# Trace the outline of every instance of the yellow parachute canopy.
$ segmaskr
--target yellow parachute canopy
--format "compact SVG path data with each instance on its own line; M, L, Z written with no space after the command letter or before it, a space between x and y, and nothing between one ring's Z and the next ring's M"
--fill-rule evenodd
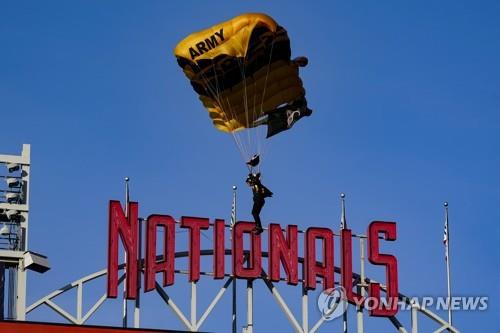
M286 30L278 25L271 17L263 14L244 14L205 30L191 34L176 46L174 52L179 64L182 68L209 114L216 128L225 132L234 132L242 129L255 127L258 119L269 113L281 105L290 104L298 100L304 99L305 93L298 71L298 64L290 59L290 42Z

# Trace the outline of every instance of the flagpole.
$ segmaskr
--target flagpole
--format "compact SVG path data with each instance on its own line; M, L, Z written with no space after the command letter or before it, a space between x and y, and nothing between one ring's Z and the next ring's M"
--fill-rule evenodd
M123 281L124 288L123 291L123 304L122 321L122 325L125 329L128 325L128 321L127 316L128 311L127 306L127 301L126 294L127 286L126 288L127 283L126 268L127 258L127 254L125 250L124 257L125 264L124 269L124 273L125 277ZM124 179L125 183L125 216L128 220L128 216L129 194L129 177L125 177Z
M237 287L236 283L237 279L233 276L232 287L232 333L237 333L237 301L236 297L237 291ZM233 191L232 196L231 222L231 226L230 231L231 229L230 237L232 237L232 231L233 227L236 222L236 198L237 186L234 185L232 188Z
M444 202L445 212L445 240L444 238L445 244L446 261L447 267L447 278L448 308L448 322L451 327L452 325L452 320L451 297L451 281L450 258L449 252L450 240L450 232L448 216L448 202Z
M341 192L340 196L341 200L341 214L340 229L342 230L347 228L346 216L345 207L345 194ZM347 308L343 313L343 333L347 333L348 332L347 323ZM343 282L344 268L343 257L341 254L342 262L342 268L341 272L342 280ZM342 240L340 244L343 244ZM342 249L342 253L343 251L345 249Z

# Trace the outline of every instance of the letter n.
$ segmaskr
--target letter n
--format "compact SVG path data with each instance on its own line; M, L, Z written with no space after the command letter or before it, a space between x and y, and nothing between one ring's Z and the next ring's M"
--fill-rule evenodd
M137 295L137 262L138 240L137 236L138 214L138 202L129 202L128 211L128 217L126 217L122 209L120 202L113 200L109 202L109 222L108 245L108 263L107 286L107 297L116 299L118 286L118 259L119 253L118 242L118 238L120 238L127 256L126 265L126 299L135 299Z
M324 290L334 287L334 273L333 240L333 234L331 230L326 228L316 228L312 227L307 229L306 233L305 252L305 261L304 265L305 285L307 289L316 289L316 280L318 276L323 278L323 286ZM323 262L316 262L316 240L322 240L322 250Z
M171 216L165 215L150 215L147 220L146 260L145 277L145 292L151 291L155 288L156 280L156 273L163 273L163 286L173 285L174 281L175 239L175 220ZM158 227L164 227L163 250L161 256L157 256L156 252L157 246L157 233Z
M279 224L270 224L269 229L269 261L268 259L269 267L269 276L271 280L276 282L280 280L280 262L282 263L287 276L287 283L295 286L298 282L298 240L297 242L298 229L296 225L289 225L287 228L287 238L286 240Z

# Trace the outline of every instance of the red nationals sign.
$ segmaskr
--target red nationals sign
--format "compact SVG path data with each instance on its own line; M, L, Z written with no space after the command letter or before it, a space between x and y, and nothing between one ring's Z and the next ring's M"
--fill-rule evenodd
M223 219L215 219L212 223L209 218L185 216L181 217L178 224L172 216L153 214L146 219L146 249L145 258L138 258L139 238L138 202L129 202L126 216L119 201L109 201L109 226L107 292L108 297L116 299L118 292L118 275L119 239L126 253L126 298L135 299L137 295L139 259L144 259L144 289L147 293L155 288L156 274L161 272L163 287L175 284L175 260L176 224L189 232L189 241L187 245L189 256L189 281L194 282L200 279L200 236L202 230L213 229L213 279L222 279L228 270L225 266L225 243L228 229L231 234L231 246L232 266L229 270L233 276L242 279L268 279L275 282L281 281L281 266L288 284L295 285L301 283L303 287L311 290L317 288L317 279L321 280L323 290L333 288L335 283L334 266L334 233L331 229L322 227L310 227L304 232L299 231L297 225L290 225L283 227L279 224L269 223L267 237L267 267L263 265L262 235L257 235L252 231L256 225L252 222L239 221L230 228ZM370 223L367 234L368 244L368 258L371 264L385 267L386 275L386 293L385 302L381 302L381 287L379 283L371 282L368 289L368 297L379 301L380 306L369 310L371 316L395 316L398 310L398 279L397 258L390 254L380 253L379 246L381 239L388 241L396 241L396 222L375 221ZM347 299L350 303L363 306L365 298L353 291L352 252L352 233L350 229L344 229L337 234L340 238L342 281L339 281L345 290ZM299 257L299 233L303 233L303 262ZM157 237L159 227L164 230L162 240ZM249 249L244 247L244 238L248 238ZM163 253L158 257L156 248L163 248ZM299 262L303 267L299 275Z

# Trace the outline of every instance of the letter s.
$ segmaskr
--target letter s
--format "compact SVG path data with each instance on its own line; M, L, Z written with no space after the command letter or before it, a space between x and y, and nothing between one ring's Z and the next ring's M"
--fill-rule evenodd
M374 221L369 226L368 232L369 250L369 261L374 265L381 265L386 267L387 293L387 301L386 299L387 306L382 305L382 302L379 302L380 306L374 309L370 310L370 316L387 317L396 315L398 311L398 277L397 260L395 256L386 254L381 254L379 251L379 234L381 233L385 235L385 240L392 241L396 240L396 223L392 222ZM369 296L380 300L381 294L380 296L381 289L379 283L370 283L369 290Z

